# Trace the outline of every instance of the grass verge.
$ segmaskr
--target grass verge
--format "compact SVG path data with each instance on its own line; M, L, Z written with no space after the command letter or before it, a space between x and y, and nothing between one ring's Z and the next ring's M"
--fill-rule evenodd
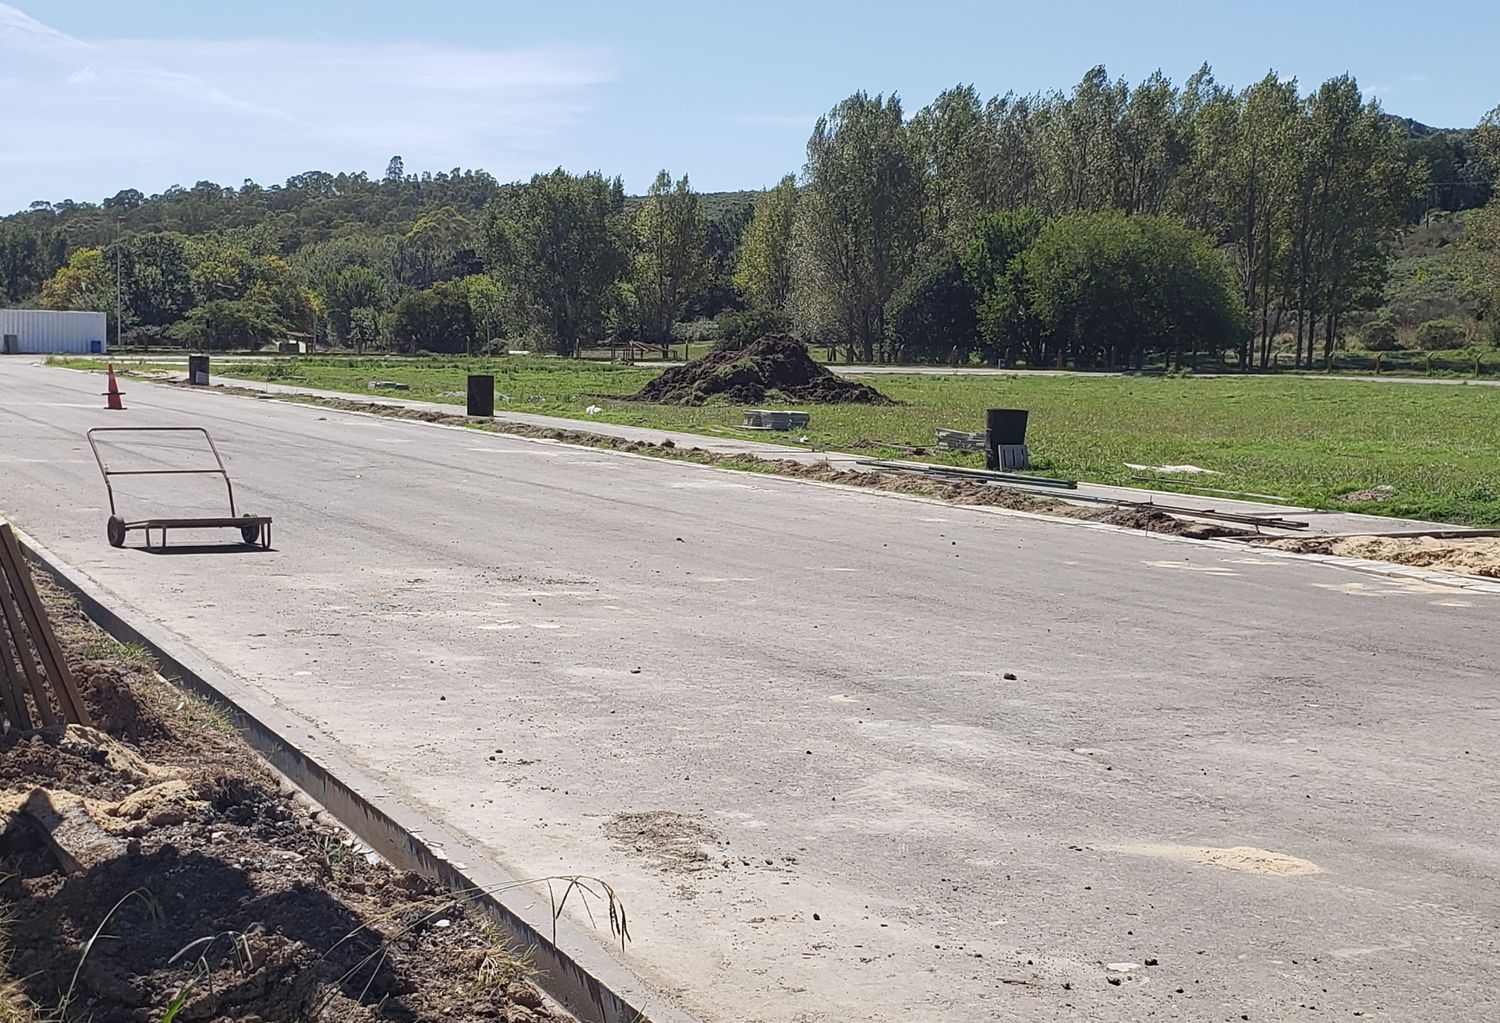
M1500 526L1500 395L1486 387L1407 385L1285 377L1240 378L1031 376L879 376L875 386L901 404L892 407L814 406L806 443L816 448L978 466L979 456L932 450L934 428L980 431L985 408L1011 407L1031 410L1029 441L1036 471L1100 483L1157 486L1126 465L1198 465L1219 474L1198 478L1225 490L1276 495L1302 505L1483 526ZM622 401L655 375L654 369L531 357L476 360L428 359L392 360L320 357L216 363L215 374L366 395L377 378L407 385L402 397L463 405L466 372L493 373L500 393L496 411L513 410L718 436L765 439L767 435L742 430L743 409L727 405L690 407ZM79 368L100 368L97 360L58 360Z

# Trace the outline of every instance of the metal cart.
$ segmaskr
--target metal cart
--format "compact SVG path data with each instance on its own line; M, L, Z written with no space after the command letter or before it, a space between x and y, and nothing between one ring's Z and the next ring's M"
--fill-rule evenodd
M146 548L151 548L152 530L160 530L160 548L166 548L168 529L239 528L244 543L270 550L272 518L265 516L241 515L236 510L231 481L218 451L206 429L199 427L101 427L88 430L87 437L103 476L109 496L111 514L107 524L108 542L115 547L123 547L128 531L141 530L146 534ZM159 475L217 475L223 479L228 499L229 516L186 518L155 518L127 521L117 513L111 479L115 476L155 476ZM217 468L183 469L111 469L99 450L96 434L139 434L188 433L201 435L214 459Z

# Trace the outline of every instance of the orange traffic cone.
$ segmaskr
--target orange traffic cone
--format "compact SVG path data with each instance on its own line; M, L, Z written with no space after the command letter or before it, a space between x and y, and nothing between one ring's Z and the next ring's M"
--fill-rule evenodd
M119 390L112 364L108 364L108 389L103 396L107 397L106 410L125 410L122 401L122 392Z

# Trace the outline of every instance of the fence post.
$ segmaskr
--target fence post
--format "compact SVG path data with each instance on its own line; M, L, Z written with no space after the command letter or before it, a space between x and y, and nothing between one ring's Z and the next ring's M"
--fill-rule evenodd
M1481 356L1476 355L1474 362L1473 377L1477 380L1480 376L1480 370Z
M1425 368L1427 377L1432 375L1432 356L1429 352L1425 357Z
M1377 376L1381 374L1382 368L1382 353L1375 353L1375 360L1374 371Z

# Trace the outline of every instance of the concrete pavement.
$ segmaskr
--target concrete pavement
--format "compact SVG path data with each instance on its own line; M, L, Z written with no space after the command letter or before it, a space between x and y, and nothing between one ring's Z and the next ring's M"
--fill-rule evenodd
M1376 578L1317 563L514 438L166 388L133 387L126 414L100 411L93 378L0 359L0 509L126 604L147 610L218 664L308 721L366 771L464 834L472 849L523 876L578 870L611 878L629 903L635 942L623 957L680 1006L709 1021L1295 1019L1485 1020L1500 1010L1491 980L1500 907L1494 680L1500 598L1425 582ZM157 555L105 545L103 486L81 434L102 425L207 425L229 461L243 508L276 515L277 551ZM135 508L174 507L139 486Z

